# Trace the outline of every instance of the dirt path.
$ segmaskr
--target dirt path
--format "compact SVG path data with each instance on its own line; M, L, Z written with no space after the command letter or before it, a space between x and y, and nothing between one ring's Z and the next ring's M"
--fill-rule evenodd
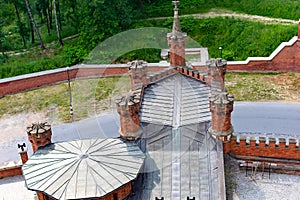
M15 55L21 55L27 53L32 50L35 50L40 49L40 45L36 45L38 46L31 47L28 49L23 49L15 51L10 51L4 52L10 56ZM74 34L76 35L73 35L66 37L61 40L65 41L71 39L73 39L79 36L79 34ZM55 40L50 43L45 43L46 49L50 49L48 48L52 46L58 41Z
M204 18L227 17L231 17L235 18L248 20L258 22L262 22L268 24L280 24L285 25L298 24L298 21L294 20L278 18L272 18L263 16L246 14L241 14L227 10L222 10L212 9L211 11L207 13L197 14L181 15L181 17L188 17L192 16L196 18ZM153 19L167 19L172 17L160 17L158 18L150 18Z

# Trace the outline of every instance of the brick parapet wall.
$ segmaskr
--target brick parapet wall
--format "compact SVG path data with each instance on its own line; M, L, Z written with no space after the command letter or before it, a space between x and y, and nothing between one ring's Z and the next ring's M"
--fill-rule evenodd
M278 159L289 159L300 160L300 155L299 140L294 138L285 137L285 138L266 137L262 137L258 135L257 136L247 137L233 137L230 142L230 153L237 156L260 157L264 157Z
M59 69L46 71L25 75L10 78L2 79L0 81L0 97L33 89L58 83L68 81L68 76L66 68L62 68L64 69ZM121 76L128 75L128 66L123 64L115 64L111 65L79 65L69 68L69 73L70 79L85 78L102 77L117 76ZM161 70L169 67L169 63L151 63L148 67L148 72L153 72Z
M14 176L17 176L22 175L22 165L20 164L15 164L15 165L7 167L4 167L6 166L0 168L0 179L3 178Z

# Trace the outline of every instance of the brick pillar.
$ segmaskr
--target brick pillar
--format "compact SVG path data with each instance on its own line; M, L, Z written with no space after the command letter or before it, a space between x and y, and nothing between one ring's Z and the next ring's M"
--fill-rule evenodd
M41 192L37 192L37 196L39 200L46 200L46 199L43 193Z
M173 1L174 6L175 4L174 12L174 16L173 27L172 32L167 34L168 45L170 50L170 65L174 67L179 66L186 66L185 54L186 40L187 35L186 33L182 33L180 28L180 24L178 12L179 11L178 7L179 1Z
M216 90L220 92L223 91L225 91L225 77L227 66L227 61L223 59L213 59L208 61L207 60L208 70L208 79L207 83L214 89L214 91Z
M51 125L50 125L46 122L44 123L35 123L28 127L27 128L26 132L27 130L28 139L32 144L33 152L36 152L40 146L43 146L49 143L51 143L52 132L51 129Z
M299 18L298 27L298 40L300 40L300 20Z
M233 96L224 92L221 92L220 94L210 97L210 109L212 116L212 124L209 130L210 133L215 139L223 141L223 147L224 153L226 153L230 151L230 141L233 131L233 127L231 123L231 113L233 110L233 106L234 100Z
M137 60L128 63L129 67L129 72L131 88L133 90L139 88L143 87L142 86L147 84L147 62L141 60Z
M18 144L18 151L21 158L22 163L23 165L26 161L27 162L28 159L27 148L25 143L21 144Z
M116 100L117 112L119 113L120 117L120 128L119 133L121 137L126 139L129 140L136 140L141 134L140 122L139 118L140 102L140 96L136 94L130 93L126 96L124 96L119 99Z

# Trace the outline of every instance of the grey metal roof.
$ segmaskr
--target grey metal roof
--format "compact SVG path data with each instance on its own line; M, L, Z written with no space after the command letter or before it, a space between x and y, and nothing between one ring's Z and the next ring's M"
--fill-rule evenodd
M144 122L174 126L181 126L189 124L200 123L206 121L210 121L211 115L209 108L209 101L210 87L202 82L178 73L174 75L152 84L145 88L143 98L140 114L141 121Z
M167 77L146 87L144 91L140 114L143 132L141 145L146 151L147 155L143 169L136 182L133 186L133 194L126 200L151 200L156 198L161 199L181 200L190 198L210 200L225 199L225 190L223 168L223 159L222 142L214 140L207 130L210 126L211 116L209 108L209 96L211 91L209 86L204 83L184 75L177 73L177 74Z
M203 123L184 126L177 128L155 124L143 123L144 138L147 148L147 157L141 174L133 187L133 195L127 198L127 200L150 200L155 199L155 197L167 199L178 200L187 199L187 197L198 199L212 200L225 199L225 192L223 167L223 156L222 143L211 137L207 130L210 125L208 121Z
M37 191L41 191L57 199L80 199L97 197L101 197L115 190L125 184L136 178L144 161L145 156L136 144L129 142L125 143L119 139L90 139L88 140L82 140L52 144L46 146L39 149L26 163L22 168L28 189Z

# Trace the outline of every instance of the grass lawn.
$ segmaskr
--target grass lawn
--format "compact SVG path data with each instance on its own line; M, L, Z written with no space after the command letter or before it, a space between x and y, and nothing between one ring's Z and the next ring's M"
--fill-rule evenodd
M295 102L299 102L300 98L300 74L296 73L264 73L266 74L258 73L227 73L225 79L226 87L228 92L234 95L236 101L278 101Z
M46 112L46 115L56 116L60 122L70 122L71 120L69 112L69 100L68 83L60 83L62 84L53 85L37 89L16 94L4 97L0 99L0 118L5 114L9 114L11 115L24 112ZM93 115L98 114L114 105L114 101L115 97L128 91L129 91L130 85L129 77L107 77L109 78L88 79L84 79L72 81L71 85L72 91L71 89L73 103L74 115L74 120L86 118Z

